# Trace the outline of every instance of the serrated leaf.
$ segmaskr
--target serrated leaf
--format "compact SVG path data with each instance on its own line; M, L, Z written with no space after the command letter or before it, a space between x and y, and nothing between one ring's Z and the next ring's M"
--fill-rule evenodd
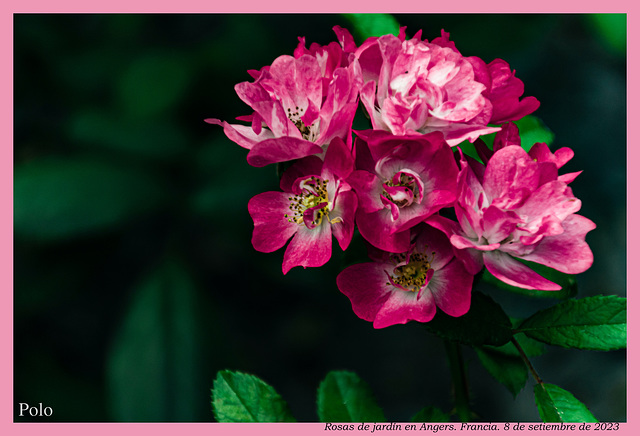
M500 346L508 342L512 338L511 322L500 306L489 297L477 291L473 291L470 309L468 313L460 317L452 317L439 311L431 321L423 324L429 331L445 339L473 346L490 345Z
M450 422L450 416L439 409L432 406L428 406L422 409L411 418L411 422L419 422L423 423L428 422Z
M387 34L399 35L398 34L400 26L397 21L392 15L388 14L354 13L356 14L343 14L352 24L355 31L356 37L362 41L370 37L378 37Z
M544 422L598 422L585 405L578 400L569 392L555 385L547 383L535 384L534 390L535 400L540 416Z
M528 370L521 357L501 352L494 348L484 347L476 347L475 349L480 361L484 367L495 379L506 387L512 394L515 398L520 391L524 388L528 379Z
M320 421L325 422L385 422L384 414L376 402L369 386L354 373L346 371L331 371L321 383L318 390L317 409Z
M563 300L577 296L577 283L574 276L560 272L552 268L533 262L516 259L517 260L547 279L563 287L557 291L551 291L531 290L509 285L501 281L494 276L486 269L483 271L482 278L484 282L489 283L501 289L535 298L550 298Z
M536 340L552 345L556 345L568 348L608 351L626 347L626 298L614 296L597 296L576 300L567 300L547 309L537 312L522 322L517 330Z
M195 284L184 266L177 261L167 260L136 287L122 323L118 329L108 355L107 364L107 382L110 411L114 420L124 422L148 422L191 421L195 419L200 401L199 355L201 348L198 338L197 296Z
M74 159L45 159L18 166L14 174L14 229L16 234L31 239L47 241L56 241L105 230L136 216L154 209L163 203L167 196L168 191L161 180L151 173L138 168L90 158L76 158Z
M212 397L212 406L215 417L218 422L295 422L284 399L269 385L257 377L253 375L225 370L218 372L213 384Z

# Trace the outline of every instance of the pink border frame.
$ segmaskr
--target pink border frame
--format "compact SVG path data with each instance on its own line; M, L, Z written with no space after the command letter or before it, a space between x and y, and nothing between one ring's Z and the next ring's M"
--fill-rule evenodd
M360 12L431 13L496 13L512 12L531 13L572 13L611 12L627 14L628 43L627 74L629 78L640 77L638 53L640 22L636 14L638 7L629 0L609 0L605 2L591 0L571 1L543 0L525 2L521 5L511 0L489 0L481 1L464 0L441 2L429 2L414 0L394 3L391 9L388 2L357 0L345 4L344 0L326 0L320 3L304 3L290 0L229 2L213 5L212 1L188 0L172 4L146 0L118 0L96 3L74 0L59 0L55 2L40 0L10 0L3 2L0 28L3 35L0 46L4 60L3 71L5 78L1 87L1 100L6 111L3 123L9 144L1 149L3 172L0 193L4 206L1 216L0 276L4 285L0 316L1 334L0 348L11 351L3 354L0 364L3 369L0 386L0 433L7 435L21 435L42 434L87 435L137 434L142 431L158 435L173 435L177 433L192 435L299 435L328 434L321 423L273 424L228 424L214 423L192 424L77 424L13 423L13 334L13 182L13 13L127 12L136 13L244 13L248 12L263 13L295 12L308 13ZM629 224L640 210L637 187L640 182L640 172L634 170L640 159L639 148L627 146L627 218ZM627 423L622 423L616 434L636 434L640 428L635 413L639 400L637 390L639 379L634 371L628 371L627 388ZM629 79L627 91L628 121L637 120L640 112L636 97L640 95L640 84ZM629 317L630 345L627 357L628 369L638 364L638 353L635 348L636 325L633 316ZM634 226L627 225L627 241L640 241L640 230ZM632 268L628 268L628 289L636 289L640 283ZM628 249L627 266L640 265L640 255ZM640 135L627 127L627 144L637 143ZM401 431L376 431L381 435L408 435L417 433ZM630 298L628 311L637 312L635 298ZM473 434L496 434L488 431L474 431ZM567 434L567 432L551 431L545 434ZM347 434L365 434L355 431Z

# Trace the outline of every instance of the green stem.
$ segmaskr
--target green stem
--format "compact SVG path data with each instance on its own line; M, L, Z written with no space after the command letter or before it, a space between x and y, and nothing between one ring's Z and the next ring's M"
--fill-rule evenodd
M461 352L461 348L459 344L444 339L444 343L451 371L454 391L455 408L459 418L463 422L470 422L472 415L469 403L469 393L468 384L465 367Z
M512 336L512 342L516 348L525 364L537 383L541 385L542 381L540 377L533 367L531 363L526 354L516 339Z

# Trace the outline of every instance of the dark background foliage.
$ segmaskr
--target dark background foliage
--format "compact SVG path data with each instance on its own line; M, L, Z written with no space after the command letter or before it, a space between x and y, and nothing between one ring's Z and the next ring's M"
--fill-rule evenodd
M355 370L369 384L389 420L406 421L424 405L452 409L449 374L441 341L415 324L376 330L353 314L348 299L338 292L334 278L347 261L336 244L333 259L323 267L281 274L282 252L260 254L251 247L252 223L246 208L249 197L278 187L275 167L253 168L245 162L246 151L227 139L220 128L202 122L207 116L230 120L250 112L234 93L233 84L250 79L245 70L258 69L282 54L292 54L299 35L324 45L334 40L332 25L351 26L341 15L19 15L14 16L15 129L14 160L14 400L53 407L55 421L212 421L210 389L217 370L230 369L253 373L270 384L288 401L298 421L316 421L315 397L318 384L331 369ZM525 83L526 92L543 102L537 114L556 135L553 147L570 146L576 154L566 171L585 171L571 186L583 203L581 212L599 225L587 238L596 256L593 268L578 277L579 297L601 294L626 295L626 91L625 20L579 15L396 15L411 35L422 28L424 38L433 39L445 28L463 55L506 59ZM543 379L569 390L601 420L626 421L626 352L584 352L549 347L547 354L532 359ZM472 407L482 421L538 421L531 381L516 399L486 373L471 350L464 350L471 377ZM512 316L523 317L554 303L492 290L490 294Z

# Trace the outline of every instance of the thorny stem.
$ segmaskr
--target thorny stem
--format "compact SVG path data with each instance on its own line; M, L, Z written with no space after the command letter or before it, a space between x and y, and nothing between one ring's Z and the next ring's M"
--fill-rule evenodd
M538 374L533 367L531 363L526 354L516 339L513 336L511 340L520 355L525 364L537 383L540 384L542 383L542 380Z
M470 422L472 415L469 403L469 394L468 383L464 363L462 357L460 345L444 339L444 343L451 370L454 392L455 409L459 417L462 422Z

